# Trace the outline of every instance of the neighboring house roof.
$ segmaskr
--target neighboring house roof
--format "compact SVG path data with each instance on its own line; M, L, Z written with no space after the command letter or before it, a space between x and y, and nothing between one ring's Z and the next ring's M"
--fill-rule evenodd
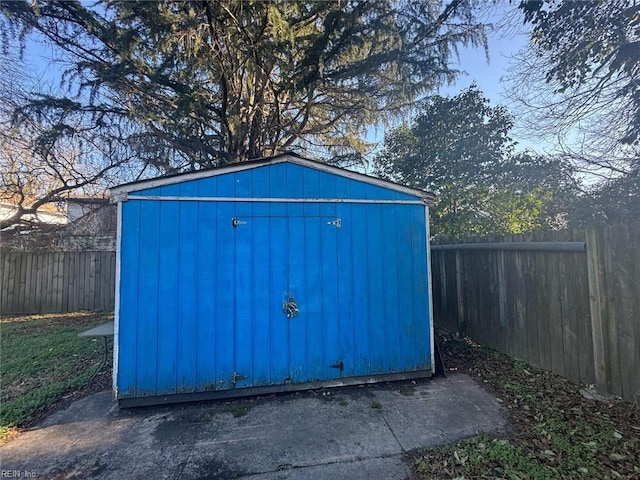
M341 176L366 183L372 184L395 191L416 196L422 199L428 204L432 204L436 197L433 193L412 188L396 183L320 162L302 157L294 153L283 153L278 155L217 167L165 176L123 184L111 189L111 202L117 202L123 200L129 192L173 184L256 168L264 166L287 162Z
M72 196L41 205L35 214L25 214L22 218L28 221L54 225L65 225L71 223L88 216L104 207L109 205L109 199L104 197L76 196ZM0 189L0 219L7 219L13 216L17 211L20 204L29 209L38 199L29 197L23 198L16 193ZM95 220L90 220L95 224Z
M37 221L43 223L60 225L67 222L66 213L57 206L53 204L45 204L40 206L35 214L27 214L26 219L30 221ZM11 198L4 197L0 201L0 219L7 219L13 216L18 211L18 200L13 203ZM28 207L35 203L36 199L27 199L22 203Z
M14 192L8 191L5 189L0 190L0 207L17 209L18 205L22 205L26 208L30 208L38 200L37 198L27 197L22 198L21 196ZM56 204L48 203L38 207L38 213L59 214L64 215L64 212Z
M109 197L102 197L80 196L73 196L65 199L64 201L67 203L77 204L94 205L104 205L110 203Z

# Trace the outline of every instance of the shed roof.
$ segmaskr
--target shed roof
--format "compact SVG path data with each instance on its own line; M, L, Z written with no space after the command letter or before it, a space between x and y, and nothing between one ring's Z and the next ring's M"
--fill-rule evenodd
M421 198L426 204L432 204L436 198L433 193L409 187L396 183L349 170L306 158L292 152L288 152L273 156L217 167L190 172L181 173L127 183L114 187L110 190L112 202L119 202L126 193L157 187L226 174L286 162L310 168L367 183Z

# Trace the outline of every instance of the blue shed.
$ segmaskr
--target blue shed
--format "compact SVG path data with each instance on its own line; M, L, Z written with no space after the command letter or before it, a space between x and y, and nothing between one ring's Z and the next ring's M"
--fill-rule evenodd
M428 207L434 196L425 192L289 154L122 185L111 189L111 199L118 204L114 371L114 389L121 406L227 397L429 376L434 372L434 357L428 239Z

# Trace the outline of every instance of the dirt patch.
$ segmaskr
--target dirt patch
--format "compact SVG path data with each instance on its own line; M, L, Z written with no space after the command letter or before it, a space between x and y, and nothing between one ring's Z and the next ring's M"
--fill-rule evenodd
M23 325L29 328L30 333L39 334L45 334L50 332L61 326L76 327L80 324L87 324L100 321L106 322L112 320L114 315L102 313L81 311L72 313L56 314L11 315L0 317L0 325Z

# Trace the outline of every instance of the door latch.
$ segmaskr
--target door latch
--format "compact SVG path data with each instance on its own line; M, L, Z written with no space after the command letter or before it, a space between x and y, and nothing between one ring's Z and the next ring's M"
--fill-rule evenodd
M231 377L231 381L234 385L239 381L247 379L248 377L244 375L240 374L236 372L233 372Z
M341 371L343 371L344 367L344 364L342 360L340 360L340 361L334 364L330 365L330 368L335 368Z
M247 222L246 221L242 221L234 217L231 222L233 228L234 228L240 225L247 224Z
M339 218L335 218L337 219L327 222L328 225L336 226L334 227L339 228L341 227L341 219Z

